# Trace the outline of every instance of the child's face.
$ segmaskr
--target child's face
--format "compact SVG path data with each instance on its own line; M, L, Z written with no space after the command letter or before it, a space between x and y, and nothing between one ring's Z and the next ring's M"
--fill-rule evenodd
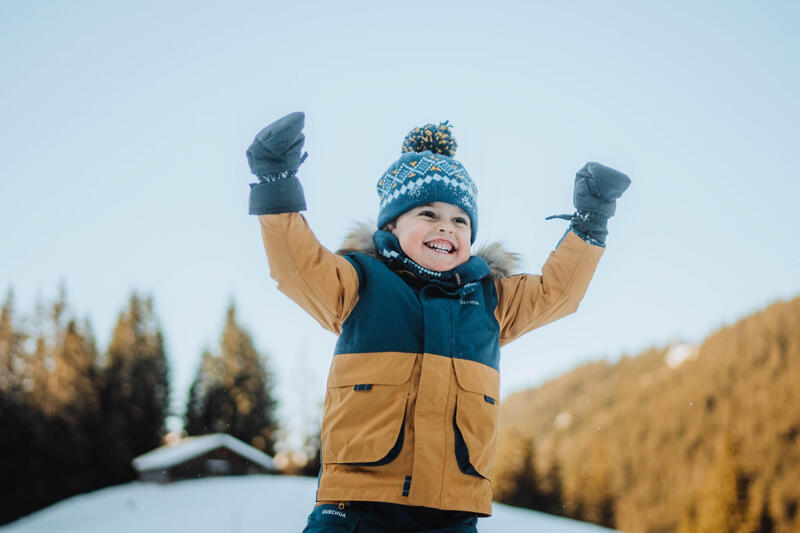
M452 204L439 201L413 208L397 218L395 222L395 227L392 231L398 239L403 252L411 259L421 266L434 271L448 271L466 262L470 257L470 246L471 236L470 219L464 210Z

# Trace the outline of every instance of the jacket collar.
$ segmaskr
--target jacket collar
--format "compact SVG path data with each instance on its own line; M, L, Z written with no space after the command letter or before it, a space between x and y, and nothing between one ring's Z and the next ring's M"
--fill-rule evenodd
M488 264L490 271L490 278L495 279L508 277L515 273L518 267L520 259L519 254L509 251L499 242L494 242L487 244L481 245L473 255L481 258ZM378 258L382 258L376 247L373 237L375 225L364 222L355 223L353 228L345 237L340 248L336 253L340 255L353 252L358 252Z

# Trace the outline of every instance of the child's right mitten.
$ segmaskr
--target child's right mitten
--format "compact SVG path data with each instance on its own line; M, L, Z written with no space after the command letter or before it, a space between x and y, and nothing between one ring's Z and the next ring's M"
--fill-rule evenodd
M275 121L259 131L246 153L251 173L258 177L259 182L250 184L249 214L256 215L296 212L307 209L302 187L296 175L297 170L308 154L301 154L305 138L302 132L304 124L304 113L294 112Z

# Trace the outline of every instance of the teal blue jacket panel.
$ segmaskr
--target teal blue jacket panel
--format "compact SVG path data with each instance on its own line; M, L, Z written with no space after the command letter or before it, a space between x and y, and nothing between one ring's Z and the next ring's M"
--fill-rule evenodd
M499 340L500 327L495 317L497 294L491 275L470 283L452 293L432 284L411 285L378 258L360 253L350 253L345 256L357 271L359 279L359 298L356 306L342 325L342 330L334 354L388 352L427 353L475 361L499 370L500 345Z

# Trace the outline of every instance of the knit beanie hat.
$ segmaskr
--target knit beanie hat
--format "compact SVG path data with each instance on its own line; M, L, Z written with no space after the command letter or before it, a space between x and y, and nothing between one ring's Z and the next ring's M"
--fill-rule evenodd
M390 166L377 182L377 190L380 201L377 225L381 228L412 208L438 201L458 206L466 212L471 221L471 242L474 242L477 231L477 188L462 164L453 158L457 145L447 120L438 125L430 124L413 129L405 138L401 150L402 156Z

